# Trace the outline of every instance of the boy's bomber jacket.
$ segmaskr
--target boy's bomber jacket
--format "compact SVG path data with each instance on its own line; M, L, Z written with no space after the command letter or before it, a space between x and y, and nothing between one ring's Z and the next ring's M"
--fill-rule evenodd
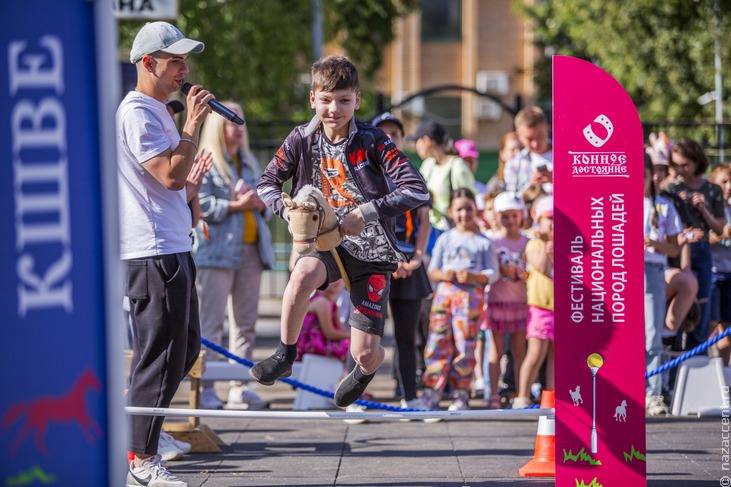
M418 171L382 130L352 118L345 151L350 171L366 202L359 206L366 223L379 219L383 222L390 241L395 244L393 218L428 202L430 197L426 184ZM315 116L310 123L296 127L288 136L264 171L257 186L258 194L266 205L276 214L288 221L288 212L281 199L283 183L292 179L292 197L305 185L312 184L313 173L312 145L321 121Z

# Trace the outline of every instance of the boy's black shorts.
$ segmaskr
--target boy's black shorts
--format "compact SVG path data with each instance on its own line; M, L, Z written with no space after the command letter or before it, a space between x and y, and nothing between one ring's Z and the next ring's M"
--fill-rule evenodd
M350 297L351 305L349 325L364 332L382 337L384 332L385 316L390 289L391 275L397 268L396 264L377 262L364 262L353 257L339 245L336 249L351 282ZM327 273L327 281L318 289L323 290L331 283L342 277L334 258L330 252L315 252L305 256L318 258L325 266Z

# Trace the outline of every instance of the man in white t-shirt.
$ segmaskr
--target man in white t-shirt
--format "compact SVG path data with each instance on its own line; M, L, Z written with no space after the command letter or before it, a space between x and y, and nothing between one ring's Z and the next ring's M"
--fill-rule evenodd
M541 185L544 192L553 194L552 178L553 170L553 151L549 136L549 127L544 113L539 107L525 107L515 117L514 122L518 139L524 148L521 152L507 162L504 171L504 177L507 191L513 191L521 194L530 186Z
M200 330L195 282L195 270L191 254L191 216L186 202L185 183L195 158L200 127L210 110L208 103L214 97L198 85L191 88L187 97L187 116L181 136L165 106L168 95L179 89L188 71L186 63L189 53L202 51L205 44L184 37L178 29L165 22L147 23L136 36L130 54L130 61L136 65L138 79L135 91L128 93L116 113L121 257L127 268L127 293L135 339L129 390L127 396L130 406L168 408L177 388L197 359L200 348ZM130 417L131 433L129 451L134 454L127 476L126 486L188 486L165 470L158 454L158 441L164 418L135 415Z

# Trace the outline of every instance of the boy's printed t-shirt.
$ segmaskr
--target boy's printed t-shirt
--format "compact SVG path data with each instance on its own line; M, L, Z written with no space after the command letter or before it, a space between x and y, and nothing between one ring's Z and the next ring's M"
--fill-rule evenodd
M331 143L323 133L319 132L316 136L317 140L313 145L313 185L321 190L325 198L336 213L341 221L352 211L362 204L368 202L356 184L346 160L346 141L336 144ZM380 220L375 220L367 223L361 235L357 236L345 236L341 244L348 253L359 260L367 262L379 262L398 263L399 259L398 255L388 239Z

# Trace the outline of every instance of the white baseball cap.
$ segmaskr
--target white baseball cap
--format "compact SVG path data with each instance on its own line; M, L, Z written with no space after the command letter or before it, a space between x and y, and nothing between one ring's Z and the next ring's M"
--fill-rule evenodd
M159 51L178 55L187 54L193 52L198 53L204 50L204 43L186 38L177 28L166 22L159 21L157 22L148 23L140 29L135 38L130 53L130 60L133 64L140 60L143 56Z
M514 192L509 191L505 191L496 196L493 203L494 207L494 211L498 213L510 210L516 210L525 211L525 205L521 196Z

